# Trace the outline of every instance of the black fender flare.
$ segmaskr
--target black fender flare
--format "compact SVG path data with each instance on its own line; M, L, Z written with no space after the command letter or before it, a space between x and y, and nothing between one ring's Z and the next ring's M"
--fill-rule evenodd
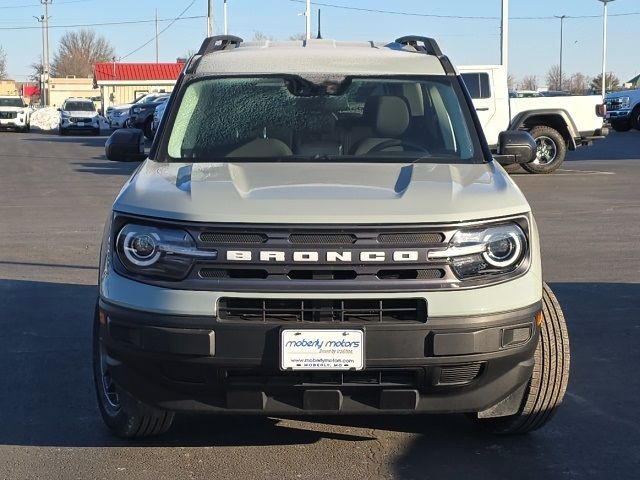
M574 150L577 148L576 139L580 137L579 132L573 120L567 111L563 109L538 109L534 110L528 110L518 113L511 121L508 129L513 130L523 129L529 130L535 126L542 125L556 129L563 137L566 141L569 150Z

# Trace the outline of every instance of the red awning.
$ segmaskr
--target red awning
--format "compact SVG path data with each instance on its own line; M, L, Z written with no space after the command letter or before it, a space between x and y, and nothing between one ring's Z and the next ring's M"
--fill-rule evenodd
M96 63L94 66L94 83L102 81L131 81L176 80L185 65L181 63L110 63Z

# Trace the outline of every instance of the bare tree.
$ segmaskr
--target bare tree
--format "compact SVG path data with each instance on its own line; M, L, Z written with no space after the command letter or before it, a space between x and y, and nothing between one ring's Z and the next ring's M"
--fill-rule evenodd
M533 90L533 91L537 90L538 86L538 80L536 76L534 75L528 75L524 77L523 78L519 85L519 88L523 90Z
M586 94L589 88L589 77L579 72L573 74L565 85L565 89L570 91L572 94L581 95Z
M306 40L306 34L304 33L297 33L299 34L291 35L289 38L290 41L295 41Z
M620 89L620 82L618 77L611 72L606 73L606 91L612 91ZM591 89L597 92L600 92L602 88L602 74L599 74L591 80Z
M0 79L4 79L7 77L6 60L6 54L1 45L0 48Z
M274 41L273 37L267 35L261 31L257 30L255 30L253 35L252 40L257 42L264 41Z
M553 65L549 70L546 77L547 85L550 90L562 90L566 86L567 80L566 74L562 73L562 79L559 65Z
M516 84L514 76L512 74L508 74L507 77L508 90L511 91L515 89L516 88Z
M111 61L115 56L115 52L114 48L105 37L99 36L93 30L87 29L83 29L76 31L69 31L64 34L60 40L58 50L54 56L51 68L52 75L56 77L63 77L73 75L80 77L87 77L92 75L93 71L93 65L98 62L104 62Z
M41 59L41 56L39 56L37 61L30 64L31 72L31 73L28 77L30 81L36 82L40 82L41 80L41 76L43 72L43 67Z

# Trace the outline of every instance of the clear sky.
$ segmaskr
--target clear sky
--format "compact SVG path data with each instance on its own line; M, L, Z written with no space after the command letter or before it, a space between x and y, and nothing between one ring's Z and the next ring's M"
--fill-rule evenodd
M501 0L429 0L415 1L367 0L318 0L313 9L313 28L315 32L317 8L322 8L322 32L324 38L372 40L390 40L409 33L435 37L455 64L483 64L499 62L499 35ZM555 18L521 19L516 17L590 16L594 18L567 18L564 22L564 51L563 70L568 73L579 71L592 77L601 70L602 28L602 4L596 0L510 0L510 71L517 80L531 73L543 79L550 66L559 62L560 20ZM193 0L54 0L49 10L51 52L55 51L59 39L66 29L55 25L100 24L92 28L109 39L115 47L118 56L124 56L154 37L155 27L154 22L122 25L105 25L110 22L153 20L157 7L159 19L170 19L179 15ZM10 78L25 80L30 71L29 65L37 60L42 48L40 24L32 17L43 13L39 0L0 0L0 45L6 50ZM278 40L304 31L304 18L298 15L304 8L304 3L297 0L228 0L230 32L249 40L257 30ZM625 81L640 72L640 45L637 34L640 23L640 0L616 0L609 4L609 32L608 69ZM201 17L177 21L160 36L160 61L171 61L197 49L206 33L206 20ZM126 61L151 62L155 60L155 45L152 43L127 57ZM183 16L206 16L207 0L196 0ZM327 5L338 5L377 10L397 11L422 15L400 15L333 8ZM222 31L222 0L214 0L216 34ZM475 17L486 18L443 18L428 15ZM32 29L8 30L13 27L37 27ZM160 30L168 25L169 21L161 21Z

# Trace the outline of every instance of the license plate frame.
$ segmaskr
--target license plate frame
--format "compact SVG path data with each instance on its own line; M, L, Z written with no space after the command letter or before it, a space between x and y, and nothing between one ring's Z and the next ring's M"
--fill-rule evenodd
M279 364L281 371L359 371L365 369L365 333L363 328L332 328L328 329L290 328L280 329L279 341L280 353Z

